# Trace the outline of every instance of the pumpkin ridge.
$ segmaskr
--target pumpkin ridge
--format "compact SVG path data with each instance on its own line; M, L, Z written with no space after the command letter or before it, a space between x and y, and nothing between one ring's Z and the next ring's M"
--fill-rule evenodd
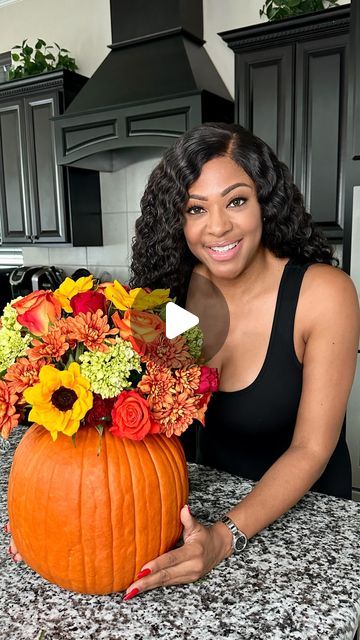
M155 444L154 436L150 435L147 438L147 447L152 461L156 470L156 473L159 491L160 500L159 517L159 534L158 541L159 539L158 548L156 554L156 558L160 555L163 544L163 506L163 496L162 485L160 481L159 472L159 466L157 457L153 455L157 453L156 448L154 453L151 444ZM155 436L158 442L161 438L161 434Z
M159 542L158 547L156 553L156 557L158 557L160 553L161 545L161 536L162 528L161 521L162 523L161 512L161 490L158 473L157 471L157 467L154 460L151 449L148 442L152 442L152 436L149 436L143 440L145 446L148 452L149 460L152 464L154 470L154 474L156 478L158 491L157 494L159 496L160 502L158 511L160 514L160 526L159 528L160 534L158 537Z
M135 549L133 569L133 575L135 579L137 569L138 565L139 546L141 550L141 544L139 545L136 533L141 537L144 533L136 526L137 512L137 502L136 500L137 492L133 490L132 492L133 504L133 512L134 516L133 525L133 530L135 533ZM126 444L127 456L129 467L131 479L131 484L132 490L136 483L134 480L134 473L135 467L137 471L137 464L134 468L133 453L138 459L137 452L137 445L141 443L137 440L136 445L132 440L126 440Z
M110 515L110 520L112 523L114 514L113 511L113 506L110 483L109 466L109 458L110 452L108 446L107 435L108 437L109 433L106 429L102 439L102 443L104 447L103 454L105 458L104 467L106 474L106 478L107 482L104 483L107 489L108 502ZM110 560L111 568L110 566L111 574L111 591L115 590L114 589L114 538L113 534L112 527L109 527L109 535L111 540L110 544L111 548ZM109 437L113 437L111 433Z
M167 454L171 462L175 479L176 488L178 503L182 508L187 500L187 492L183 489L185 489L184 482L182 482L179 473L179 468L184 468L187 477L187 467L186 463L183 458L180 454L182 450L180 440L179 442L178 436L172 436L176 439L173 442L174 446L172 447L167 446Z
M179 523L177 529L178 534L177 536L177 540L172 539L172 545L176 543L181 533L182 526L180 520L180 515L178 511L179 502L179 498L177 482L177 475L175 471L174 472L173 460L169 451L171 446L170 441L175 444L172 438L177 438L177 436L172 436L169 440L166 435L166 439L159 439L159 445L162 450L167 461L171 476L172 476L173 486L175 486L177 500L172 503L174 508L173 521ZM173 539L175 536L175 531L173 534Z

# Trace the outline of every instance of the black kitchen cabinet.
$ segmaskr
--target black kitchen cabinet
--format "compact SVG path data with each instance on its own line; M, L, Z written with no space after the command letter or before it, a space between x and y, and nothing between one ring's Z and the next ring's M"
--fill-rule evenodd
M360 0L352 0L351 7L350 54L351 58L350 81L349 91L351 103L349 111L351 118L350 124L351 132L351 155L353 160L360 160Z
M98 172L74 167L65 168L57 165L52 118L62 113L86 81L85 77L66 71L57 71L37 76L0 84L0 215L3 245L54 244L71 243L75 246L102 245L100 184Z
M304 195L306 207L311 213L314 219L332 242L341 242L343 238L345 207L345 177L346 155L348 56L350 21L350 11L348 6L335 8L271 23L265 23L226 32L220 34L235 53L235 85L236 99L235 110L237 122L250 129L269 144L281 160L288 165L298 186Z

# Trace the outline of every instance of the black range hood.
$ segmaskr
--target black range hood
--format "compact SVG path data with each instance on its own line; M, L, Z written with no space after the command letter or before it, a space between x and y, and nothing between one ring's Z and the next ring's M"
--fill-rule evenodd
M150 153L155 149L169 147L179 135L202 122L214 120L232 122L234 115L233 102L223 82L203 46L203 0L110 0L112 35L111 51L62 116L55 118L55 132L58 164L108 171L117 170L141 149Z

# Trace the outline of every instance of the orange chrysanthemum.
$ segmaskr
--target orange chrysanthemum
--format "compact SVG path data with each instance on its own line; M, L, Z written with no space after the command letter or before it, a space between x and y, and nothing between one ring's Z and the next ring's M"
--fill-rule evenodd
M174 339L169 339L162 333L154 342L146 345L145 357L142 360L153 360L160 365L170 368L183 368L192 364L193 359L189 352L185 339L181 336L179 336Z
M26 354L30 360L38 360L44 358L47 363L54 359L58 362L64 353L69 349L69 343L67 342L66 335L63 334L60 329L56 327L51 329L49 333L40 339L33 339L32 342L33 347L29 349Z
M168 409L153 410L153 415L154 419L160 426L160 431L170 437L174 434L178 436L184 432L197 416L198 412L198 397L190 395L187 393L183 392L172 397L172 404Z
M46 360L44 359L30 361L27 357L22 357L9 367L4 377L7 382L9 389L20 396L25 389L32 386L38 382L40 369L46 364Z
M7 439L13 428L18 425L20 414L16 413L16 409L15 405L18 400L18 396L11 390L6 382L0 379L0 433L3 438Z
M71 340L75 340L79 342L83 342L89 351L100 351L104 352L109 349L106 343L112 343L116 341L109 336L118 334L118 328L110 329L107 316L103 314L102 310L98 309L95 313L88 312L85 314L81 312L74 317L67 318L68 336Z
M172 391L174 387L174 380L169 369L165 367L162 367L152 362L147 362L147 373L143 375L142 379L138 384L138 389L144 394L149 396L147 398L150 409L168 408L172 405L173 401Z
M175 389L177 393L186 392L194 393L199 387L200 380L201 376L201 367L196 365L183 369L176 369L173 374L175 379Z

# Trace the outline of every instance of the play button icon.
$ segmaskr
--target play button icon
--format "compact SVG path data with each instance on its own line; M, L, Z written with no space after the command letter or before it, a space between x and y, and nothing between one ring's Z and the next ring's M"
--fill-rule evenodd
M166 336L168 339L172 339L180 335L189 329L195 326L199 323L199 317L184 309L172 302L166 303Z

